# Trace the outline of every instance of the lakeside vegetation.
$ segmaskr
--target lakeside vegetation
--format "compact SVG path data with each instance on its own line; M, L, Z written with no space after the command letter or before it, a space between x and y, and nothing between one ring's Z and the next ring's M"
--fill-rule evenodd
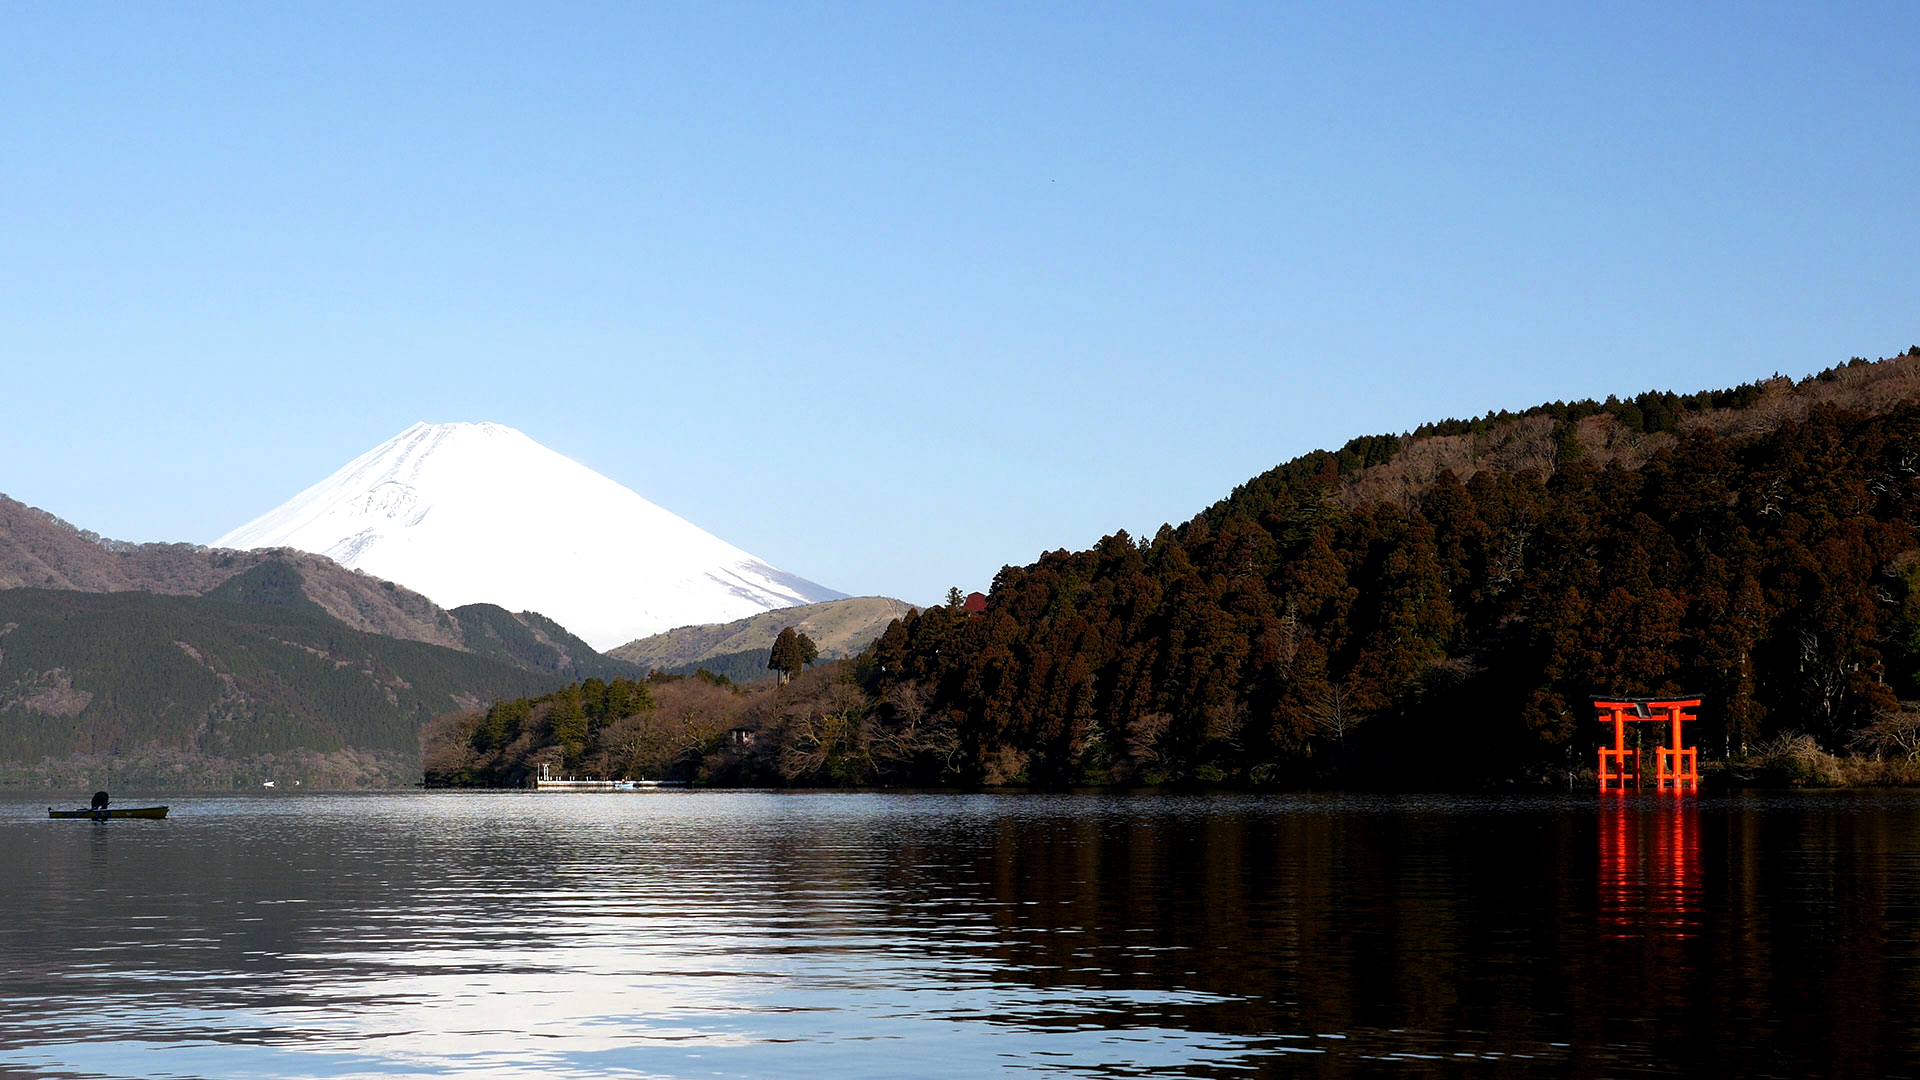
M1708 394L1548 406L1307 455L1258 477L1184 524L1140 540L1119 532L1080 552L1056 551L997 575L982 614L951 604L900 618L862 655L753 695L710 686L720 696L689 711L662 699L639 712L685 735L672 758L650 757L648 767L711 783L1058 785L1179 782L1453 788L1508 784L1565 785L1590 772L1596 730L1588 695L1700 693L1709 703L1689 732L1719 782L1913 782L1911 731L1920 682L1920 405L1913 400L1917 349L1898 362L1849 364L1796 385L1780 380Z

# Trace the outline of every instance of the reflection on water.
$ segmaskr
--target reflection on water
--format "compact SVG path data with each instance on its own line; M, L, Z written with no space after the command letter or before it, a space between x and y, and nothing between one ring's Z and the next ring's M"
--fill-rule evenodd
M1678 938L1692 937L1699 929L1702 906L1699 842L1699 799L1670 790L1651 794L1601 793L1599 797L1599 923L1608 936L1657 935Z
M1920 1072L1920 799L1913 796L1442 798L685 793L567 795L418 794L179 799L167 822L47 822L42 801L0 803L0 981L0 1071L39 1076L834 1076L1619 1075L1625 1073L1896 1075Z

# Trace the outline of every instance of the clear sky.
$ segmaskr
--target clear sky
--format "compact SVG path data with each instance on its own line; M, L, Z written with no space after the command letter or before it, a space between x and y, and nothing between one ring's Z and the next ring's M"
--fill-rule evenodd
M115 538L207 541L268 509L414 421L491 420L514 426L775 565L835 588L927 603L1041 553L1183 520L1250 476L1302 452L1437 419L1572 397L1715 388L1920 344L1920 4L1875 4L830 4L395 4L0 4L0 491ZM574 507L521 507L563 526Z

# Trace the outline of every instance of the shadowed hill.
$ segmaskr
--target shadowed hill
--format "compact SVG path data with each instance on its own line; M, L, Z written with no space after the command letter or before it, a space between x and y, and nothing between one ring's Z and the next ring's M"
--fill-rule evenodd
M466 648L478 654L530 670L560 674L570 679L639 677L646 675L646 669L601 654L554 621L534 612L513 613L493 604L468 604L450 611L460 627Z
M419 725L434 715L551 689L565 679L522 670L475 654L356 630L341 623L303 594L296 569L270 561L225 582L208 597L169 596L131 591L97 593L31 588L0 590L0 776L26 782L108 774L162 784L191 782L221 786L287 770L289 759L306 762L309 782L342 786L389 786L417 781Z

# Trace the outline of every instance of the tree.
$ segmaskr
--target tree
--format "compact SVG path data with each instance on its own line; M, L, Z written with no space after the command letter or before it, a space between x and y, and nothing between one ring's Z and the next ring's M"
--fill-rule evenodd
M768 667L779 673L779 680L782 685L792 676L802 670L818 658L818 651L814 642L806 635L787 626L777 636L770 652Z

